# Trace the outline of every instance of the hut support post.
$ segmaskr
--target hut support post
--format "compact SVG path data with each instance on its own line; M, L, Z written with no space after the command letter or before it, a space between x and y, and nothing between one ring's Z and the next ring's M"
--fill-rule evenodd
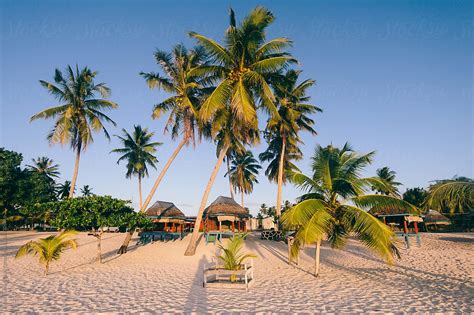
M232 231L234 234L235 230L235 223L236 222L232 221Z
M404 220L404 233L407 234L408 234L408 227L407 222L408 221Z

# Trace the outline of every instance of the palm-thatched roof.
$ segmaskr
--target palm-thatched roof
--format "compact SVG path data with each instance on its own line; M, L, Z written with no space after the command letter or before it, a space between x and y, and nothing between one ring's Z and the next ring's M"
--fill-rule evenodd
M183 218L184 220L185 216L184 213L173 204L175 203L170 202L160 201L156 201L152 206L148 208L146 212L145 211L146 216L153 218Z
M204 217L215 216L225 215L226 216L249 217L249 211L238 204L234 199L229 197L220 196L206 208L203 215Z
M434 210L430 210L425 214L424 219L425 224L451 224L450 220L439 212Z

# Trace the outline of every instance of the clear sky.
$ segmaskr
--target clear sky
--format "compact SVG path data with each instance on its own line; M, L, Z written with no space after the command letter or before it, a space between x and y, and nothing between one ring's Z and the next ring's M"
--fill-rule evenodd
M99 70L98 81L107 83L112 89L111 99L120 105L119 109L108 114L119 124L117 128L110 127L111 134L119 134L121 128L129 129L135 124L140 124L156 132L156 139L165 143L158 151L160 169L176 145L162 132L164 120L151 120L151 107L167 95L155 90L149 90L139 72L159 70L151 55L156 48L168 50L176 43L195 44L186 34L195 31L220 40L228 22L228 7L233 6L239 20L258 4L268 7L277 18L268 33L268 38L286 36L294 41L292 52L299 61L304 77L317 80L317 86L309 91L314 103L323 108L325 112L315 117L318 136L303 135L305 158L297 164L307 172L310 158L316 144L341 146L348 140L358 152L377 151L376 160L366 175L373 175L378 167L388 166L397 172L398 178L406 187L427 186L431 180L451 177L455 175L473 176L473 2L467 1L156 1L4 1L0 3L1 15L1 135L1 146L23 153L26 163L38 156L47 155L60 164L61 180L70 179L73 170L74 154L68 147L49 146L45 138L53 121L28 122L32 114L58 103L37 83L39 79L52 80L54 69L76 64ZM206 143L184 149L178 157L157 192L155 199L173 201L188 214L195 214L216 158L214 144ZM79 171L78 186L87 184L93 187L93 192L138 201L137 182L125 178L125 166L116 164L117 156L108 153L119 144L115 138L109 143L98 134L96 140L83 155ZM254 214L261 203L275 204L276 185L269 183L262 173L253 194L246 197L246 204ZM228 186L222 169L210 196L209 203L219 195L228 195ZM293 200L300 192L287 185L284 189L284 199ZM144 184L144 193L148 192L158 172L154 170ZM263 143L252 150L256 155L265 149Z

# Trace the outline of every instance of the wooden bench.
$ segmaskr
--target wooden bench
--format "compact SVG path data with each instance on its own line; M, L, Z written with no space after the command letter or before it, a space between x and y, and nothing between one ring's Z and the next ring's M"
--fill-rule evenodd
M220 265L216 262L212 262L212 263L208 265L204 264L203 271L203 287L218 288L243 289L248 290L254 281L254 272L253 260L251 260L250 263L246 263L242 265L240 270L229 270L225 269ZM234 282L230 282L230 275L236 275L238 279Z

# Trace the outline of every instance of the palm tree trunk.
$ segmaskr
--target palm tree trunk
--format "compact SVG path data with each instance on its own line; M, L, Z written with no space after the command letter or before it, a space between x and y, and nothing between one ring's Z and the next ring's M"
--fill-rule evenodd
M193 232L185 253L186 256L191 256L195 254L199 234L199 230L205 206L206 206L209 194L223 160L229 147L227 144L221 151L205 190L196 219Z
M141 176L139 173L138 180L139 198L139 208L142 209L142 189L141 180Z
M320 262L320 251L321 239L318 239L316 244L315 257L315 276L316 278L319 274Z
M147 208L159 185L172 163L184 145L187 143L188 139L187 137L184 137L168 160L164 167L157 178L151 190L142 206L140 208L140 212L144 212ZM127 248L132 237L134 232L134 229L127 233L126 237L122 245L118 250L117 254L123 254L127 252Z
M244 194L242 191L241 196L241 206L244 207Z
M284 136L282 139L282 148L280 156L278 175L277 184L278 185L277 196L276 210L277 222L276 229L280 228L279 227L279 220L281 215L282 195L283 174L284 168L284 158L286 146L286 139Z
M102 263L101 248L101 242L102 232L101 230L97 236L98 243L97 246L97 260L100 264Z
M227 172L229 183L230 191L230 195L232 199L234 199L234 195L233 186L231 181L230 172L230 163L229 156L226 157L227 167Z
M46 276L48 274L49 266L49 262L46 262L45 267L44 275Z
M75 187L77 179L79 166L81 150L81 145L78 145L77 149L76 147L77 152L76 153L76 157L74 171L73 176L71 181L71 185L69 193L69 198L73 198L74 194Z

